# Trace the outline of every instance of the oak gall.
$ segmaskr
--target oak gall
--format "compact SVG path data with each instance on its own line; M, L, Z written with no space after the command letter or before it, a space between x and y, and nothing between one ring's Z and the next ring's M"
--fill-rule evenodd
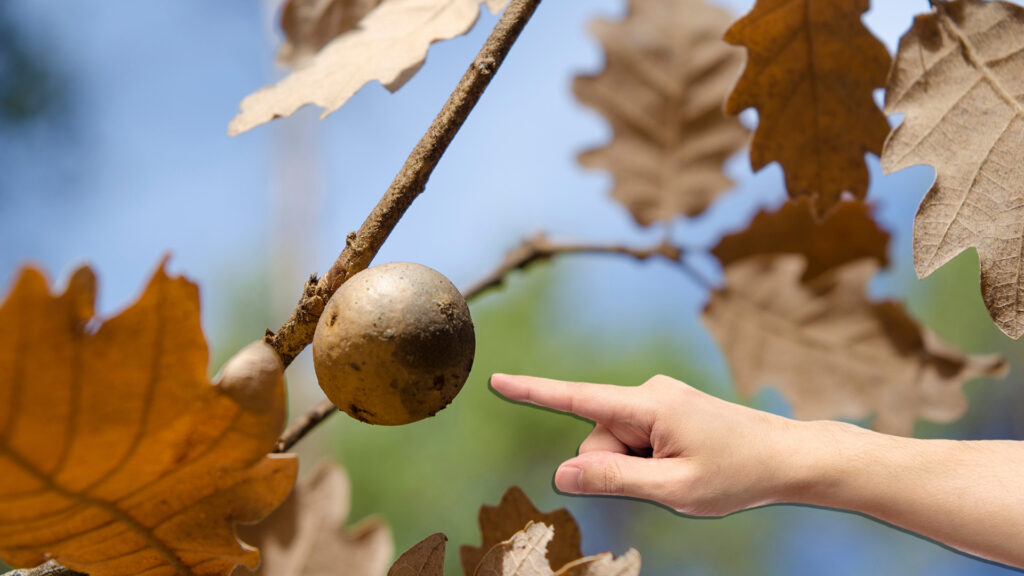
M372 424L399 425L414 422L433 415L450 403L461 389L471 370L475 349L475 334L468 307L461 293L446 277L429 267L412 263L389 263L370 268L358 273L344 283L330 299L319 321L313 343L314 366L320 386L336 406L358 420Z

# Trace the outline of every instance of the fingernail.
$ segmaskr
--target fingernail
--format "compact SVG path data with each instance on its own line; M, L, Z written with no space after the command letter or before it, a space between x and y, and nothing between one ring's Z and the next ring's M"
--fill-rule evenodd
M559 491L570 493L578 493L582 492L582 479L583 469L575 466L562 466L556 471L555 478L555 484Z

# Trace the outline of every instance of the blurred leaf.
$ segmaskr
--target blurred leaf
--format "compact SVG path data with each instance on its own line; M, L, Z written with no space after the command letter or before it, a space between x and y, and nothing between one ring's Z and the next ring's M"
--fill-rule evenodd
M723 43L720 39L732 18L729 13L702 0L632 0L628 16L620 22L597 19L590 28L605 48L606 67L599 75L577 77L573 86L578 100L605 115L615 131L610 145L582 153L579 160L585 167L609 169L617 181L612 195L629 209L638 223L645 225L678 217L700 215L721 193L733 186L722 170L723 162L746 145L747 133L737 119L725 116L721 106L741 66L741 52Z
M807 266L803 280L810 280L829 270L862 258L871 258L882 268L888 265L887 249L890 235L880 228L872 216L872 208L862 203L844 202L820 221L812 216L809 198L800 198L788 202L774 212L760 211L745 229L722 238L712 251L724 267L755 254L801 254L807 257Z
M428 537L400 556L388 572L388 576L443 576L444 572L445 544L447 540L444 534L437 533Z
M382 0L287 0L281 11L281 27L287 37L278 54L278 61L292 67L300 67L307 62L325 45L335 37L356 27L361 18L382 2Z
M494 546L510 538L530 522L541 522L552 526L555 530L555 537L549 544L547 550L550 566L558 568L582 556L580 530L573 516L564 508L547 513L541 513L519 487L514 486L508 489L497 506L481 506L479 513L479 521L482 542L479 547L464 545L460 548L460 557L465 576L472 576L484 555Z
M747 66L727 102L725 111L735 115L750 107L758 108L759 122L751 147L751 162L755 171L776 160L784 169L790 197L810 196L815 213L823 215L837 204L845 191L862 200L867 193L869 176L864 157L867 152L880 153L890 125L873 100L873 90L884 86L891 59L886 48L863 24L860 17L869 7L869 0L758 0L752 11L731 27L724 37L727 42L748 47Z
M1024 236L1020 224L1024 199L1024 115L1024 8L1000 1L957 0L952 2L934 2L934 11L917 17L911 30L902 39L887 91L886 113L905 113L905 120L889 137L883 155L883 168L888 172L919 164L930 164L938 171L936 181L920 205L914 224L914 263L918 277L926 277L967 248L976 248L980 259L981 291L990 315L1003 332L1016 339L1024 335L1024 257L1020 254Z
M867 283L877 270L877 264L864 259L826 272L807 282L800 281L807 265L803 257L758 255L726 266L726 287L713 293L704 313L704 321L724 351L740 393L748 398L765 385L774 385L792 402L794 415L800 419L865 418L874 414L874 428L888 433L910 435L916 418L948 423L962 416L967 406L961 387L969 379L1004 375L1006 364L1000 356L968 356L950 346L912 319L900 303L889 302L872 303L866 296Z
M240 112L229 125L229 134L234 136L279 117L288 117L305 104L314 104L324 109L324 116L338 109L358 90L367 83L377 80L392 92L402 87L422 66L430 44L467 33L479 17L481 0L388 0L362 18L358 27L340 35L328 43L305 65L276 84L264 88L246 97L240 104ZM495 14L504 7L508 0L483 0Z
M546 557L546 548L555 536L554 528L544 524L531 522L523 529L515 534L508 540L493 547L482 559L474 576L635 576L639 574L641 562L639 554L633 549L617 559L608 553L578 559L566 565L556 572L552 570Z
M268 456L285 419L283 367L275 352L260 340L230 359L213 387L207 376L207 347L200 327L198 289L185 279L168 277L161 266L138 301L100 326L94 315L95 277L87 267L74 272L63 295L51 297L44 275L32 268L24 269L0 312L0 402L0 513L0 553L11 565L27 567L52 559L93 576L131 575L157 570L180 575L227 575L238 563L255 567L260 555L236 539L233 524L260 520L285 498L293 483L297 464L293 456Z
M351 494L350 484L346 473L337 465L323 463L305 481L298 485L288 499L269 516L257 525L239 527L239 537L261 549L262 561L255 574L269 576L338 576L340 566L344 566L346 576L384 576L395 552L390 531L383 522L372 518L351 529L346 529L344 525L349 513ZM237 568L233 574L239 576L248 572L243 568Z

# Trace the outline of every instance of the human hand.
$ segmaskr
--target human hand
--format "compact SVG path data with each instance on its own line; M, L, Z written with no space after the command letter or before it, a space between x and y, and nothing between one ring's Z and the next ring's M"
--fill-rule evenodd
M510 400L529 403L576 415L595 422L595 428L581 443L577 456L561 464L555 474L555 486L562 492L577 494L601 494L634 497L658 502L684 514L696 516L719 516L761 505L794 500L795 492L800 491L807 449L813 441L803 423L717 399L679 381L659 374L638 387L625 387L496 374L491 379L491 388Z

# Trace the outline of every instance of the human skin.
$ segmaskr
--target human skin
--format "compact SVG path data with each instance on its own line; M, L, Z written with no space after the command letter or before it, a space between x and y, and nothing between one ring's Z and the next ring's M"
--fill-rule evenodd
M491 379L491 387L506 398L580 416L595 423L593 431L583 440L577 456L562 463L555 472L555 486L564 493L625 496L655 501L685 515L718 517L754 507L780 503L806 504L861 512L980 558L1024 569L1024 442L923 440L879 434L850 424L827 421L797 421L718 399L672 378L657 375L639 386L625 387L496 374Z

